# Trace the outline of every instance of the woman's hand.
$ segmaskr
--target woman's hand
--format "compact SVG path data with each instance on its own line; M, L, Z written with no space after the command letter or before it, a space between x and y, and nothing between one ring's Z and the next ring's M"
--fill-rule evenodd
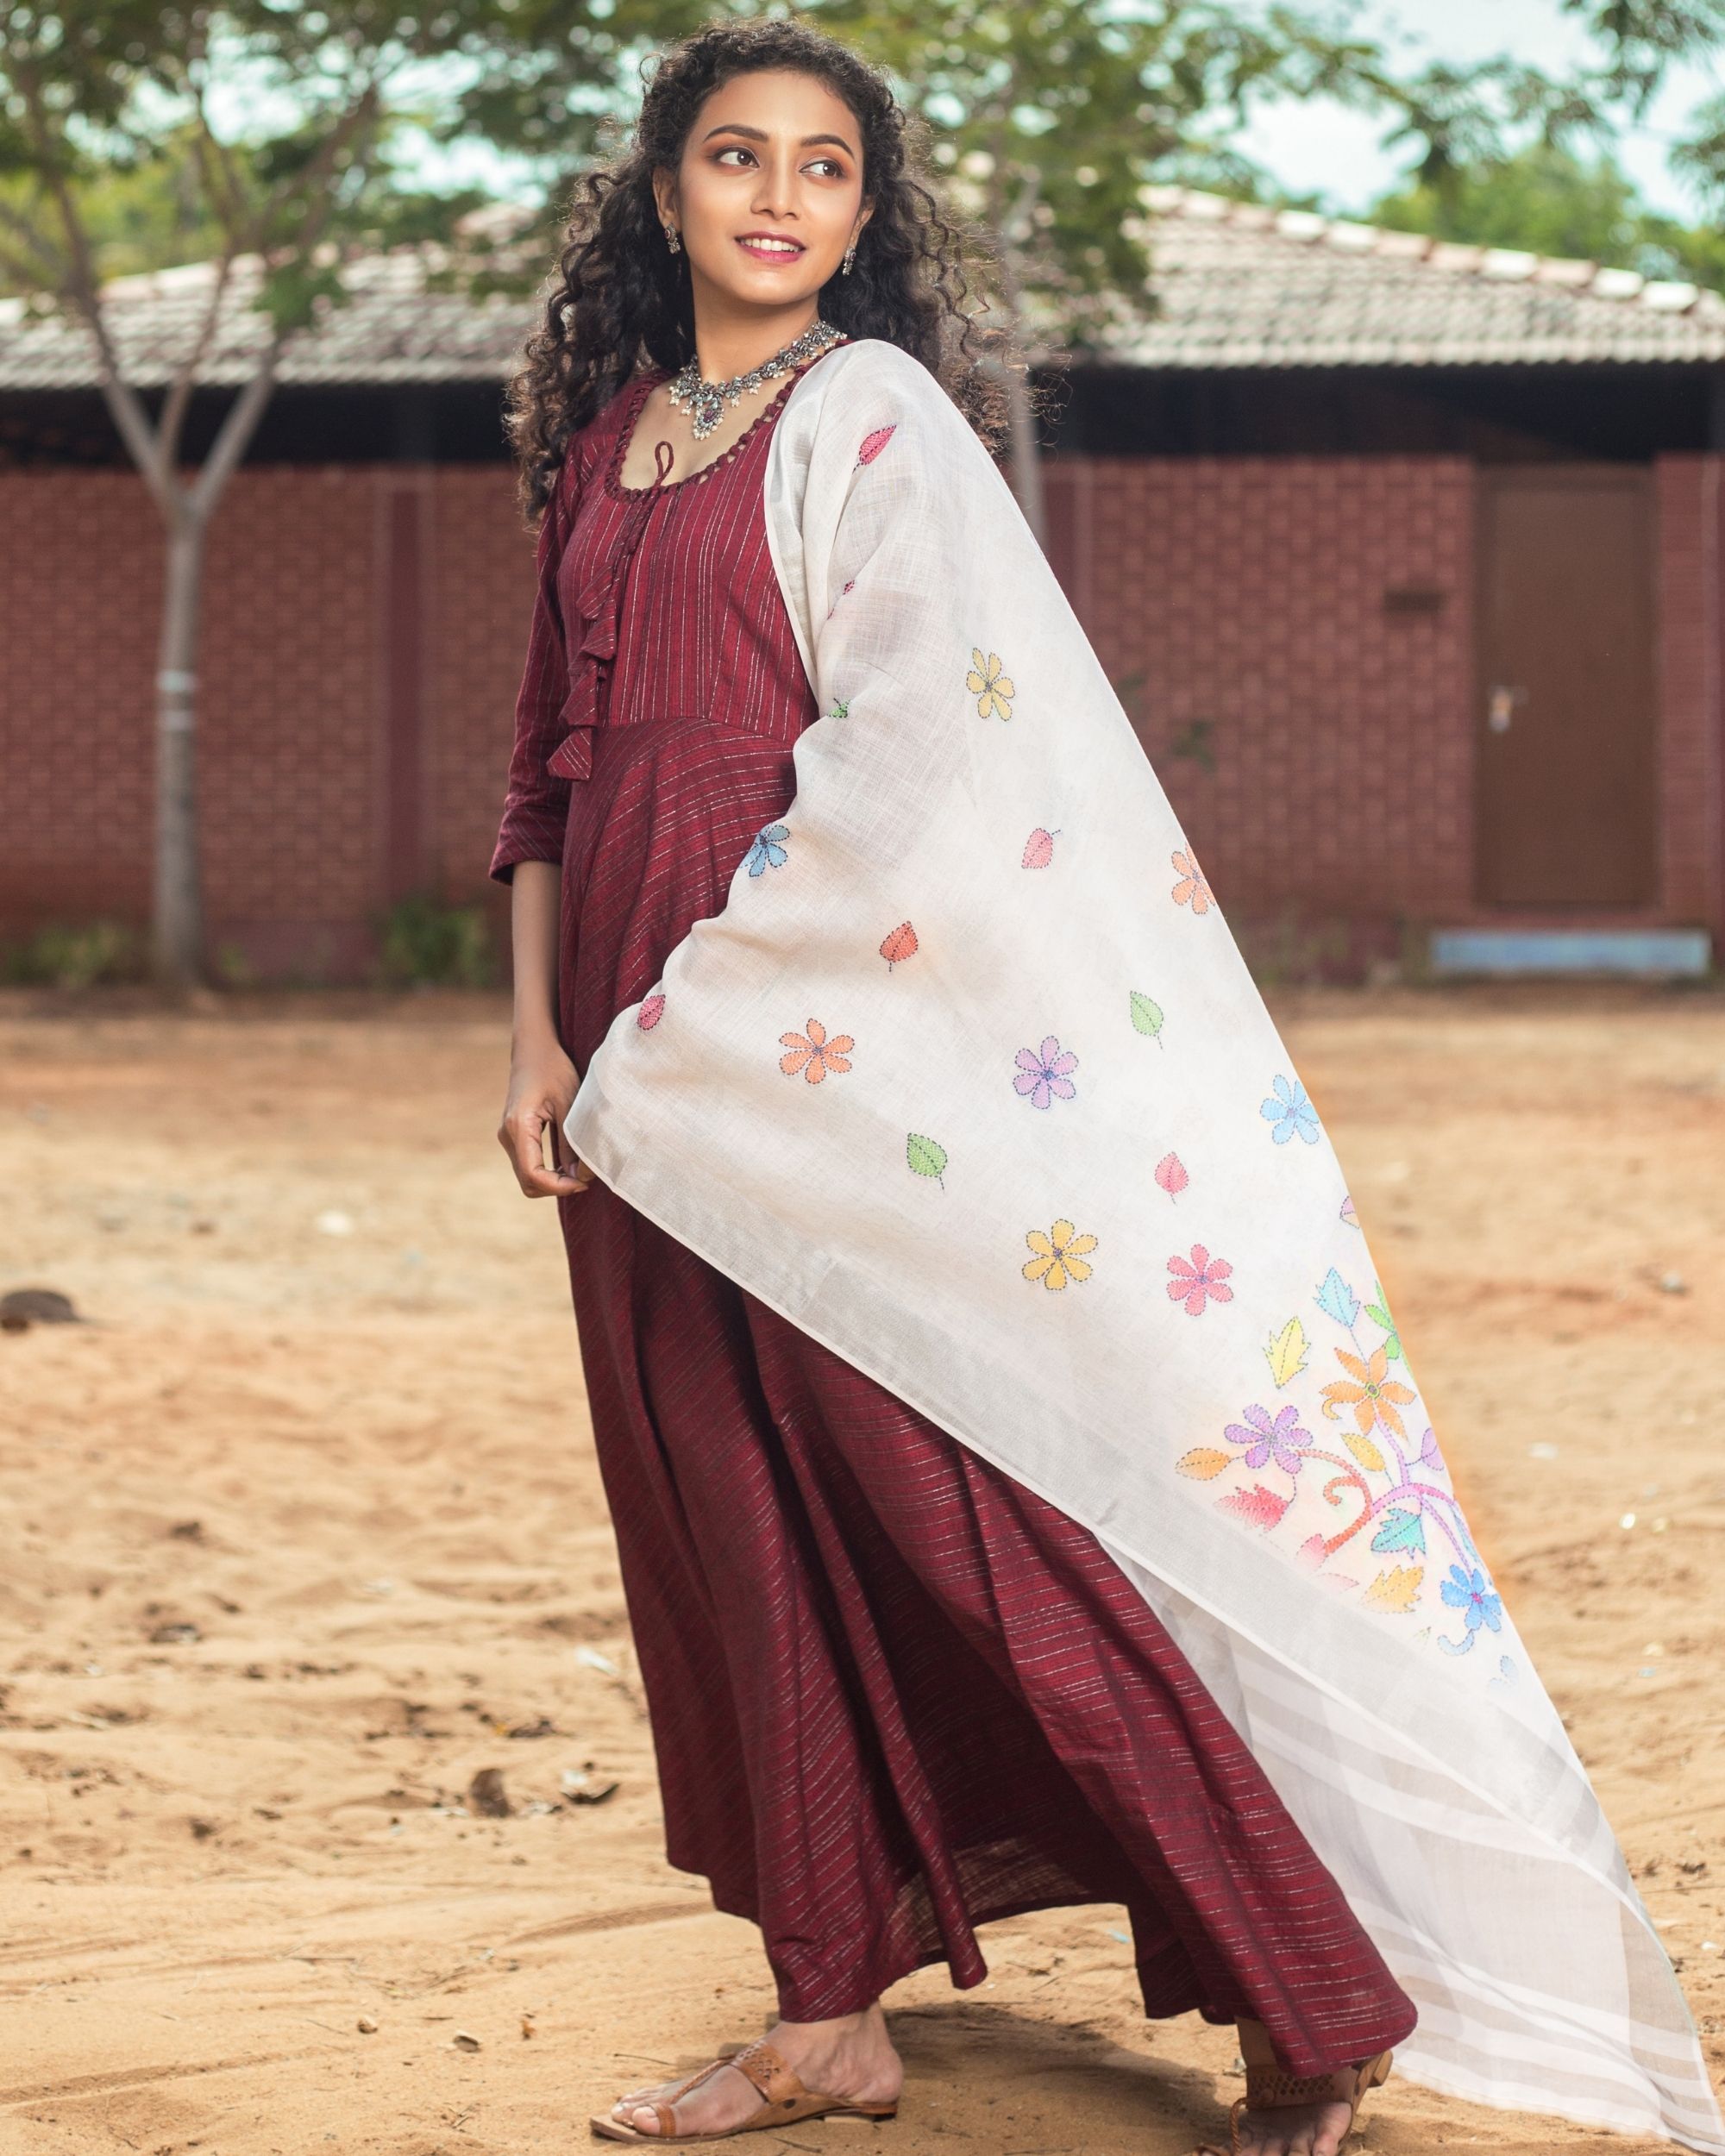
M572 1061L554 1039L524 1049L518 1046L512 1059L506 1100L498 1134L524 1194L530 1197L560 1196L584 1191L593 1181L593 1170L572 1153L561 1127L580 1082ZM549 1169L543 1163L543 1135L549 1128L557 1167Z

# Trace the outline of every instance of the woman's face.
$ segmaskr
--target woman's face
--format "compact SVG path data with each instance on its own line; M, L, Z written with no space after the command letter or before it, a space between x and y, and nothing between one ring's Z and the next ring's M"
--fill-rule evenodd
M762 70L735 77L706 98L690 130L676 173L656 172L654 185L662 220L678 227L695 285L743 306L781 310L812 301L839 266L847 247L870 212L862 197L861 128L847 103L812 77L781 70Z

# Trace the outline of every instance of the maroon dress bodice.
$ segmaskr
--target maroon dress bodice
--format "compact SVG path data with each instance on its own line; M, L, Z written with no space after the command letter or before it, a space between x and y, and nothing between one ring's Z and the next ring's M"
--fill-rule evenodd
M562 864L559 1019L565 1047L582 1069L618 1010L642 998L693 923L722 910L732 875L759 830L785 811L794 791L792 744L819 714L769 556L762 490L773 426L804 367L794 372L720 458L680 481L660 472L649 487L624 486L620 469L645 398L667 370L642 371L573 439L539 533L538 589L519 698L509 791L490 874L505 881L524 858Z

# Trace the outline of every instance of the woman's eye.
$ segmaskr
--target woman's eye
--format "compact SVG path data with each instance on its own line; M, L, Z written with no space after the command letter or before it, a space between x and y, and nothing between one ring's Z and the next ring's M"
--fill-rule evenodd
M834 177L841 179L844 176L843 166L834 158L828 157L812 160L814 167L823 167ZM734 154L753 159L753 152L741 145L731 145L724 147L715 154L715 162Z

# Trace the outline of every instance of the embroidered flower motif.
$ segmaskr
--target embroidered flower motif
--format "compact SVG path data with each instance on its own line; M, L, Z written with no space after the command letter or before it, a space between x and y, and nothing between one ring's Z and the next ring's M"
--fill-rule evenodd
M1035 1255L1022 1267L1023 1277L1033 1283L1039 1280L1047 1290L1062 1290L1070 1280L1081 1282L1088 1278L1092 1269L1084 1255L1096 1248L1097 1238L1089 1234L1077 1234L1070 1220L1057 1219L1047 1233L1035 1228L1026 1232L1026 1243Z
M1492 1589L1484 1570L1452 1562L1440 1590L1445 1605L1465 1612L1465 1621L1470 1639L1483 1627L1496 1633L1501 1628L1502 1597Z
M1377 1420L1399 1439L1406 1435L1398 1407L1410 1403L1415 1396L1410 1388L1388 1377L1388 1355L1382 1345L1373 1350L1368 1360L1339 1347L1334 1350L1339 1362L1357 1382L1336 1379L1322 1388L1325 1417L1336 1420L1344 1407L1352 1408L1359 1432L1368 1434Z
M1195 915L1201 915L1213 902L1213 894L1189 849L1176 849L1170 856L1171 864L1178 873L1179 879L1172 888L1171 895L1176 904L1189 903Z
M1011 699L1015 693L1013 682L1001 673L1002 661L998 654L972 648L973 666L966 677L966 686L978 697L977 708L980 717L999 716L1003 721L1011 719Z
M829 1039L824 1026L817 1018L808 1019L806 1036L788 1031L779 1037L789 1052L780 1059L780 1067L786 1075L795 1075L800 1070L809 1083L820 1082L830 1071L836 1074L850 1071L851 1065L844 1052L854 1048L854 1037L841 1034Z
M1317 1114L1300 1081L1278 1073L1273 1081L1273 1094L1260 1103L1260 1114L1272 1125L1271 1136L1276 1145L1286 1144L1296 1133L1306 1144L1316 1144L1320 1134Z
M1039 1050L1020 1049L1014 1056L1019 1071L1013 1081L1016 1092L1029 1097L1036 1108L1047 1110L1054 1095L1068 1100L1076 1097L1076 1088L1067 1074L1077 1067L1076 1055L1062 1051L1057 1037L1050 1036L1043 1039Z
M787 824L776 822L762 828L756 835L746 857L749 875L756 879L769 867L776 868L784 864L787 858L786 843L790 836Z
M1268 1408L1254 1404L1243 1410L1244 1424L1228 1424L1224 1432L1231 1443L1247 1446L1243 1464L1250 1470L1260 1469L1270 1461L1290 1475L1299 1474L1304 1455L1301 1447L1312 1444L1311 1434L1300 1427L1298 1407L1289 1402L1272 1418Z
M1226 1282L1233 1268L1229 1261L1212 1259L1205 1245L1195 1244L1191 1248L1190 1261L1176 1254L1167 1260L1168 1269L1174 1276L1166 1285L1170 1300L1182 1301L1188 1314L1200 1315L1205 1308L1207 1297L1218 1301L1232 1300L1233 1291Z

